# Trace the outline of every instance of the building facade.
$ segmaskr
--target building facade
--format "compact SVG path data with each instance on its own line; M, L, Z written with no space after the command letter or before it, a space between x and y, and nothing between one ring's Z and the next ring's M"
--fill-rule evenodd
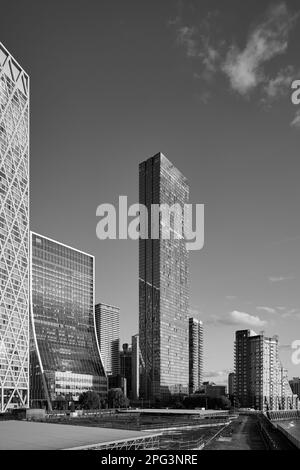
M132 337L132 379L131 377L132 385L132 399L135 400L139 400L140 377L140 354L139 339L139 335L137 334L133 336Z
M232 372L228 374L228 394L230 398L233 397L234 397L235 391L235 374L236 373Z
M95 307L96 324L96 328L98 340L104 365L107 375L114 375L116 376L120 374L120 310L118 307L102 303L98 303Z
M189 321L189 393L192 394L199 390L203 381L203 322L190 316Z
M124 378L126 379L126 391L125 396L129 398L133 397L132 396L132 348L126 343L124 343L122 347L122 351L120 351L120 375Z
M0 412L17 407L28 407L29 403L29 77L6 49L0 43L0 195L0 346Z
M77 401L81 393L87 391L95 391L104 400L107 395L107 381L96 336L94 308L94 257L85 253L35 233L31 233L31 326L30 349L30 378L31 406L47 406L51 410L54 403L62 399L66 401Z
M204 382L203 385L204 394L208 397L211 398L219 398L223 396L226 396L226 386L224 385L218 385L212 382Z
M241 330L236 332L235 347L235 397L241 407L250 407L259 410L267 411L268 410L293 409L297 407L296 398L289 385L287 378L287 372L282 366L279 357L277 335L271 338L265 337L263 333L258 335L254 332L249 330Z
M140 238L139 243L139 330L142 372L140 388L141 398L154 402L162 402L168 400L171 394L188 393L189 379L189 327L188 323L189 295L189 277L188 254L184 238L175 237L175 220L178 215L171 216L169 226L164 225L160 216L154 235L150 233L158 219L153 217L152 208L165 204L171 207L176 203L182 210L189 197L189 189L186 178L163 154L159 153L139 165L139 202L147 208L148 218L148 238ZM183 223L183 219L180 215L179 225ZM171 236L167 239L169 228Z
M293 377L293 379L289 381L289 384L294 394L297 395L300 400L300 378L298 377Z

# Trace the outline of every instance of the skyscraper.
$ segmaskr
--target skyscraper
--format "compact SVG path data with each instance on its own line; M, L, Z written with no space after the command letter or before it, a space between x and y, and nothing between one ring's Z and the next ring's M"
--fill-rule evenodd
M287 379L287 372L282 366L279 358L278 347L278 337L275 336L271 338L265 337L263 333L257 335L254 331L246 330L241 330L236 332L235 349L235 396L238 402L241 407L252 407L259 410L274 410L294 408L296 405L296 398L293 394Z
M96 330L101 353L103 358L104 367L107 374L117 376L120 372L120 310L118 307L102 303L98 303L95 308L96 322Z
M235 393L235 374L234 372L230 372L228 375L228 394L230 398L233 398Z
M139 339L139 335L137 334L133 336L132 337L132 398L133 400L137 400L139 399L140 377L140 354Z
M29 77L6 49L0 43L0 192L1 196L0 201L0 413L14 407L27 407L29 402Z
M299 400L300 398L300 377L293 377L293 379L289 381L289 383L294 394L298 396Z
M81 393L89 390L94 391L103 399L107 397L107 381L96 336L94 309L94 257L58 242L32 232L31 238L31 311L30 366L30 377L31 399L32 406L40 406L47 403L49 410L58 400L77 401Z
M122 347L122 351L120 351L120 376L126 379L126 396L130 398L132 397L132 348L126 342Z
M188 393L189 375L189 341L188 337L189 279L188 254L184 239L174 237L175 223L174 213L170 220L171 236L168 240L164 235L165 227L160 217L157 238L139 239L139 329L142 371L141 376L141 398L153 401L167 400L171 394ZM184 204L188 202L189 194L189 189L186 178L163 154L159 153L139 165L139 202L148 209L148 227L152 229L154 222L151 212L152 205L168 204L171 208L176 203L182 210ZM178 221L182 226L183 220Z
M203 381L203 322L190 316L189 321L189 393L191 394L200 389L201 385Z

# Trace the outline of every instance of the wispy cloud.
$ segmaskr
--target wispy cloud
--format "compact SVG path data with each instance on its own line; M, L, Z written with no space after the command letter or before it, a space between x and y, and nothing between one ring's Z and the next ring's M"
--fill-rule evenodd
M236 300L237 298L237 296L231 295L227 295L226 298L226 300L232 301L230 300Z
M290 280L292 280L295 278L292 276L269 276L269 282L274 283L282 282Z
M300 318L300 310L297 308L290 308L292 309L288 309L283 312L282 315L283 318L289 318L293 317L296 318Z
M187 26L183 21L182 16L177 16L174 26L177 34L177 42L184 47L187 57L192 57L198 60L197 64L200 66L194 76L211 84L215 75L219 74L228 79L231 90L244 97L249 97L256 89L260 94L259 100L265 107L269 107L280 98L288 94L291 84L297 72L294 66L288 64L276 71L269 72L269 66L277 57L282 56L287 52L289 44L289 36L299 17L299 12L295 13L290 11L285 1L281 1L267 10L261 21L251 28L243 47L235 42L228 41L227 37L220 37L220 29L216 26L219 15L217 11L209 12L199 24ZM300 128L300 111L291 122L291 127Z
M199 54L198 53L197 41L194 38L196 32L196 28L194 27L184 26L180 26L177 30L177 40L179 44L185 47L186 51L188 57L194 57Z
M298 111L296 112L294 118L291 123L290 126L300 130L300 110L296 110Z
M239 311L235 310L223 316L219 315L211 315L210 319L204 323L209 324L217 325L219 324L231 326L239 326L258 327L262 327L268 323L264 320L261 320L258 316L252 315L248 313Z
M232 45L228 52L223 66L223 70L229 78L232 89L243 95L245 95L254 89L260 84L268 81L264 67L265 64L275 57L286 52L288 45L288 35L295 23L296 16L289 13L285 3L280 3L267 12L267 18L253 29L248 38L245 48L241 50L238 46ZM278 79L280 83L283 78L283 72L282 75L273 82L279 86ZM267 90L272 93L275 90L271 88Z
M263 311L270 314L277 314L276 309L272 308L273 307L261 306L256 306L257 310Z
M236 311L236 310L232 312L231 311L230 316L234 324L239 324L252 327L260 327L264 326L267 322L262 320L257 316L254 316L244 312Z
M228 369L223 369L225 370L215 370L205 371L204 373L204 377L214 377L214 378L222 376L227 375L232 371Z
M269 106L276 101L283 97L288 95L290 91L291 84L293 80L296 75L295 67L290 65L282 69L281 69L275 77L268 80L268 82L264 85L262 102L265 106Z

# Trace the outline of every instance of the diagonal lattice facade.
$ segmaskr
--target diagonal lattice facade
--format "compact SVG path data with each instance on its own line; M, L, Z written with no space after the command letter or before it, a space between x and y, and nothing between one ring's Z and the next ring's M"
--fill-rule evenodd
M29 78L0 42L0 412L15 407L27 407L29 400L29 250Z

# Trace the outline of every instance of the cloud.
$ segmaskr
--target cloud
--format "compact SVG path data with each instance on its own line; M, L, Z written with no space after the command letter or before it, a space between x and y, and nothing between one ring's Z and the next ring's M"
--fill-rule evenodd
M194 74L194 78L202 80L210 87L218 74L228 79L231 90L248 99L253 91L257 90L260 96L259 100L266 109L289 92L291 83L297 73L293 65L287 65L272 73L268 72L268 67L274 59L284 55L287 51L289 43L289 35L299 17L299 12L295 13L290 11L285 2L281 1L267 10L263 19L250 29L243 48L235 42L227 40L219 27L218 20L220 16L219 11L210 11L196 26L186 25L183 19L183 5L179 16L169 23L176 29L177 41L185 50L187 57L194 58L199 67ZM290 125L300 130L300 112L297 112ZM208 102L208 94L206 94L201 102Z
M283 318L288 318L292 317L296 318L300 318L300 314L299 309L295 308L291 308L293 309L286 310L282 315Z
M228 378L229 373L233 371L232 369L226 369L222 370L212 370L204 372L204 378L209 381L212 381L217 384L227 384Z
M228 369L223 369L225 370L215 370L205 371L204 373L204 377L208 377L215 378L220 377L226 375L227 375L232 371Z
M275 309L270 307L262 306L256 306L257 310L260 310L266 312L270 314L275 314L277 313Z
M215 29L213 25L213 21L218 15L218 11L209 11L199 24L197 27L184 24L181 17L177 16L175 20L170 20L167 24L176 26L177 43L181 45L184 49L188 58L195 57L201 62L202 68L200 73L195 73L193 77L203 79L208 81L212 79L213 75L219 70L219 66L221 59L221 48L225 41L216 41L214 37Z
M281 3L269 10L266 20L255 27L250 34L246 45L244 49L240 50L238 46L232 45L228 52L223 66L223 70L228 77L232 88L234 90L242 95L246 95L260 84L266 81L264 65L273 58L286 52L288 45L288 35L295 23L296 16L290 14L285 3ZM268 91L273 93L273 88Z
M230 313L230 317L234 324L239 324L252 327L260 327L264 326L267 322L262 320L257 316L254 316L244 312L236 311L236 310Z
M187 26L180 26L177 30L177 39L178 43L185 47L186 51L188 57L195 57L197 54L197 42L194 38L196 30L196 28Z
M238 298L236 296L232 295L227 295L226 298L226 300L235 300Z
M252 327L260 327L264 326L267 322L263 320L261 320L258 316L254 316L244 312L235 310L224 316L211 315L209 319L204 323L208 324L219 325L235 326L240 325Z
M285 281L292 280L295 278L292 276L285 276L287 277L281 276L277 276L279 277L274 276L270 276L269 279L270 282L273 283L283 282Z
M292 128L293 127L300 130L300 110L296 110L298 111L296 112L293 120L290 124Z
M275 77L268 80L263 89L263 93L264 95L262 99L263 104L267 105L271 104L282 97L287 96L290 91L291 84L296 74L294 66L289 65L283 69L281 69Z

